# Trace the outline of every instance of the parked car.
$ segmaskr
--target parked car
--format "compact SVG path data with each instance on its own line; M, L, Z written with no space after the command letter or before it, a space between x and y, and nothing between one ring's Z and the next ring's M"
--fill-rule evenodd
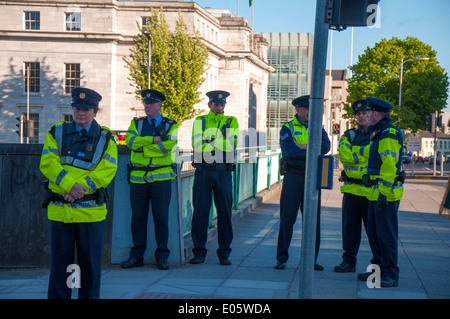
M419 162L424 163L425 161L423 157L421 156L415 156L414 158L414 162L417 163Z
M429 157L429 162L428 160L429 165L433 165L434 163L434 157ZM436 165L440 165L440 159L439 156L436 160Z
M411 157L407 155L403 155L405 156L402 156L402 163L409 164L411 161Z

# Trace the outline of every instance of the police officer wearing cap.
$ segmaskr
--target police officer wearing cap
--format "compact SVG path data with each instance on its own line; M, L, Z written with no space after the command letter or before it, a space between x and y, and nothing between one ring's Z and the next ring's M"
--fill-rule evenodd
M218 242L217 256L221 265L231 265L229 258L233 236L231 217L232 217L232 172L235 168L234 157L238 139L239 127L236 117L223 115L229 92L218 90L205 93L209 99L208 106L210 110L208 114L197 117L193 122L192 137L192 143L194 154L193 166L196 168L193 189L193 213L191 234L194 246L193 251L194 256L189 262L193 264L204 263L207 252L206 245L210 212L213 198L217 210Z
M367 228L368 237L373 256L371 263L381 267L381 287L392 287L398 285L399 271L397 263L398 253L397 249L398 235L398 211L400 200L403 194L404 172L401 171L401 153L403 142L403 134L393 125L390 115L392 105L385 101L371 97L367 97L368 106L373 109L371 121L371 144L369 152L367 175L363 177L364 182L370 187L368 195L369 205ZM366 280L372 273L363 273L358 275L359 280Z
M48 298L53 299L70 299L72 291L68 283L69 271L75 270L77 277L80 281L78 295L79 299L98 299L100 294L102 247L105 220L107 212L106 206L107 196L106 188L113 179L117 169L117 149L113 134L107 127L101 126L94 119L98 111L99 103L102 98L97 92L86 88L76 88L71 91L73 118L72 122L61 121L52 125L47 133L40 162L40 170L48 180L48 186L47 195L43 207L47 207L48 215L50 222L50 241L51 255ZM75 262L75 249L77 258Z
M369 202L367 198L369 188L363 185L362 176L367 173L367 166L369 154L370 142L370 133L369 129L372 109L368 104L366 100L358 100L352 104L352 108L357 120L358 128L353 128L345 132L340 139L339 144L339 158L344 167L340 180L345 183L340 187L343 194L342 207L342 240L344 252L342 258L342 263L334 268L334 272L355 272L356 258L359 249L361 238L361 227L363 222L365 230L367 230L367 218Z
M275 269L284 269L289 256L288 251L291 242L293 231L299 208L303 210L306 158L308 135L308 128L310 97L308 94L297 98L292 101L296 111L295 118L282 126L280 133L280 144L282 152L281 168L281 172L284 176L280 200L280 224L277 248L277 261ZM317 263L317 259L320 245L320 205L318 205L317 214L317 222L315 252L315 270L323 270L323 267ZM330 150L331 144L326 131L322 128L322 133L321 154L327 154ZM319 189L319 197L318 202L320 203L321 193Z
M141 92L144 103L146 116L138 118L132 120L125 137L127 144L131 151L130 163L128 167L128 177L130 185L130 197L132 212L131 228L133 243L128 260L121 263L121 268L130 268L143 266L143 258L147 241L147 226L150 202L151 204L157 248L154 253L158 269L165 270L169 268L168 259L170 252L168 246L169 231L168 224L169 205L171 200L171 181L176 177L176 173L174 164L177 144L178 125L175 120L161 116L160 111L162 107L162 102L166 99L163 93L152 89L146 89Z

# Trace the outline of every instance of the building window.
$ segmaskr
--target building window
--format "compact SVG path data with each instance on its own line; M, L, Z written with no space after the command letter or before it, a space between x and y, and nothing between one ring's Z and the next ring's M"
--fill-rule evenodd
M81 13L77 12L79 13L66 13L66 31L81 31Z
M30 92L31 93L39 93L40 91L40 63L38 62L25 62L24 65L24 92L27 93L28 91L28 84L29 86ZM29 84L28 83L28 78L29 80ZM30 72L28 75L28 71Z
M32 144L38 144L39 142L39 114L37 113L29 113L29 119L33 121L34 123L34 127L33 134L34 136L29 138L29 143ZM27 113L23 113L25 119L26 119Z
M63 120L67 122L72 122L73 120L73 115L71 114L63 114Z
M28 30L40 30L40 12L25 12L25 29Z
M76 64L66 63L65 66L65 92L66 94L70 94L73 89L77 87L80 87L80 64Z
M142 22L141 20L142 27L143 29L147 27L149 24L150 26L151 21L151 17L142 17Z

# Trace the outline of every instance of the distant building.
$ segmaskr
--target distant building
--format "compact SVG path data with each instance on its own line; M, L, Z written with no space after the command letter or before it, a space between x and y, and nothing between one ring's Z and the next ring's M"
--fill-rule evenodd
M343 114L345 113L344 106L347 102L347 69L342 70L331 70L331 90L330 87L330 71L326 69L325 78L324 105L323 126L327 132L330 138L332 146L331 153L333 154L337 154L338 144L340 136L348 129L350 128L351 124L349 120L343 118ZM333 128L336 124L338 134L333 134Z
M415 134L411 134L408 140L415 141L420 141L420 146L421 144L420 150L416 151L417 155L421 156L426 157L434 156L434 145L435 137L434 133L430 133L429 131L419 131ZM445 134L441 132L436 132L436 153L438 158L442 155L445 157L450 155L450 135Z
M162 6L167 21L173 29L180 11L189 30L199 30L202 39L209 50L209 68L205 74L206 80L201 89L204 100L195 107L208 111L205 92L219 88L231 92L225 113L237 116L241 131L255 130L262 135L259 143L265 143L268 75L274 69L267 61L267 40L261 35L253 34L245 18L235 15L227 10L205 9L193 2L164 1L66 0L49 1L43 0L21 1L0 1L0 126L0 143L19 143L19 137L15 132L17 122L15 118L26 112L29 105L30 117L34 122L35 137L30 139L30 143L43 143L49 126L59 120L71 120L70 92L75 87L82 86L94 89L103 96L97 121L115 130L127 130L132 117L145 115L142 103L134 98L128 72L122 57L128 56L133 45L133 38L138 32L136 22L140 25L147 23L152 9L158 9ZM181 125L179 133L179 145L182 149L191 150L191 119ZM29 74L29 104L27 103Z
M269 74L269 81L267 89L267 140L268 144L279 144L279 134L281 126L292 119L295 114L295 108L291 105L292 100L299 96L303 95L310 94L313 47L313 36L309 33L263 33L269 43L269 47L267 53L268 62L275 67L275 71Z

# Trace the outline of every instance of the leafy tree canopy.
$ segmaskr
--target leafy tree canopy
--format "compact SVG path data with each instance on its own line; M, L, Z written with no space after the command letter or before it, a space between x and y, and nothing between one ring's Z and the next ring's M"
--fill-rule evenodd
M208 67L208 50L200 38L198 31L193 35L189 32L180 12L174 31L171 31L163 13L157 10L152 10L150 20L144 29L137 24L139 32L133 39L134 43L129 56L124 58L134 90L131 94L135 94L136 98L142 101L141 90L148 88L148 71L147 67L149 50L148 39L144 31L150 31L151 47L151 62L150 87L164 93L166 99L161 110L162 115L174 119L180 123L201 113L193 107L201 101L199 88L205 80L204 75Z
M352 78L348 80L348 101L352 103L359 99L364 99L368 96L379 98L387 101L393 105L391 116L394 123L402 128L414 131L426 128L426 115L445 108L448 95L449 82L447 73L439 64L436 58L436 52L428 45L413 37L408 37L404 40L394 37L389 40L383 39L372 48L368 47L359 58L357 63L350 67L352 71ZM429 58L429 60L419 60L404 62L403 67L402 96L401 108L399 110L399 93L401 65L401 60L405 61L416 57L422 57ZM354 118L353 112L349 106L345 106L346 118Z

